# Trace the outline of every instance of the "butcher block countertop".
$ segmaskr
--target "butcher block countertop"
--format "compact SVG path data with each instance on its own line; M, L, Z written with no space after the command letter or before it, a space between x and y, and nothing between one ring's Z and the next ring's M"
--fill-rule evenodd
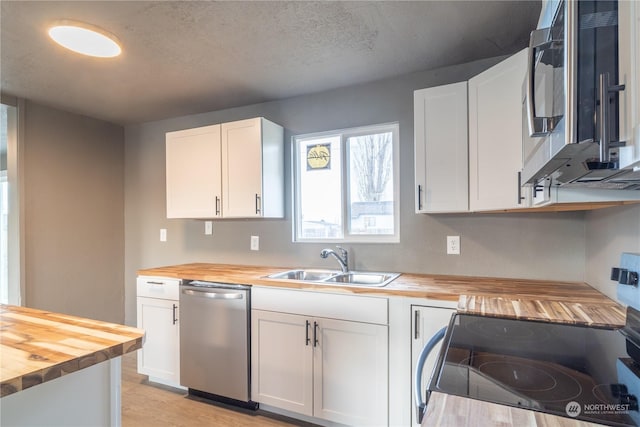
M23 307L4 305L0 305L0 361L1 393L2 397L80 370L107 360L141 348L144 334L142 330L121 325Z
M579 298L565 299L556 299L543 297L531 298L485 296L479 295L461 295L458 303L457 312L487 316L543 321L549 321L560 323L587 325L593 327L624 327L626 314L624 307L607 298L597 302L583 301Z
M267 279L268 275L293 269L289 267L265 267L219 264L194 263L138 270L139 275L176 278L180 279L214 281L237 284L246 284L310 290L372 295L416 297L437 300L458 301L458 311L491 316L522 318L532 320L561 322L601 327L616 327L624 325L625 319L624 308L587 284L579 282L570 282L461 276L413 274L403 274L383 288L304 283L300 281Z

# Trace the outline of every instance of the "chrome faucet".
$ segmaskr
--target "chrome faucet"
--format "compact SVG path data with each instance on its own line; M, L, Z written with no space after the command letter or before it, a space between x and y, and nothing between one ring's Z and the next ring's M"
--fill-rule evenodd
M334 256L339 263L341 267L343 273L349 272L348 261L348 254L347 250L339 246L335 247L342 253L339 256L334 250L330 249L323 249L320 254L321 258L325 259L330 255Z

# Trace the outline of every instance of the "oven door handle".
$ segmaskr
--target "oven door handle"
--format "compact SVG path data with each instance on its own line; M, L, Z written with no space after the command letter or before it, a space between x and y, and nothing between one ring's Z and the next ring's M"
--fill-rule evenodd
M419 356L417 363L415 377L414 379L415 389L414 399L416 407L418 423L422 424L422 420L426 411L426 403L422 397L422 372L427 358L436 345L442 340L448 327L444 327L431 337L431 338L424 346Z

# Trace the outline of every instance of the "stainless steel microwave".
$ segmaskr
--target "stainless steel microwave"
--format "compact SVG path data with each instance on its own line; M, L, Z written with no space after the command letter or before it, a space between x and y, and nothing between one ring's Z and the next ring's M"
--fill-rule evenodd
M625 144L619 137L619 92L625 89L618 82L618 1L550 0L544 3L537 30L530 33L529 62L522 113L527 125L523 126L523 160L522 183L540 187L541 181L553 181L554 185L619 189L640 189L640 172L629 169L620 169L619 148Z

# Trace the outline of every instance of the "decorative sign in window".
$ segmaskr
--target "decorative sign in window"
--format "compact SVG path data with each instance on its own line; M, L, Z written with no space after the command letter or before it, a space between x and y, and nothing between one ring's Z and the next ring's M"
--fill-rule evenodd
M307 145L307 170L331 169L331 156L330 149L331 143L325 144Z

